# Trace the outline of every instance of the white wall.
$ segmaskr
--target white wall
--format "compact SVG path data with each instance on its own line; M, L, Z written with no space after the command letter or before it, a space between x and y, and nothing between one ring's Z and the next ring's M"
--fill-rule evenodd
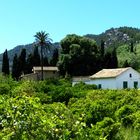
M138 88L140 88L140 73L139 73L133 69L131 68L128 69L128 70L124 72L120 75L115 78L98 79L94 79L92 80L91 78L90 84L96 84L98 86L100 84L102 85L102 89L123 89L123 82L126 81L127 81L128 85L128 88L134 88L134 82L137 81L138 83ZM133 77L130 77L130 73L132 76Z
M140 73L139 73L133 69L131 68L128 69L128 70L124 72L120 75L115 78L111 78L97 79L93 79L82 81L85 82L87 84L94 84L98 86L100 83L102 87L102 89L123 89L123 82L126 81L127 81L128 85L128 88L134 88L134 81L137 81L138 83L138 88L140 88ZM73 85L78 82L79 81L73 81ZM131 77L130 78L130 73L133 76Z
M100 84L101 84L101 88L104 89L116 89L116 78L108 78L104 79L96 79L92 80L92 78L89 83L90 84L94 84L98 86Z
M138 81L138 88L140 88L140 74L136 71L133 69L131 68L129 69L120 75L116 78L117 89L122 89L123 87L123 81L127 81L128 85L128 88L134 88L134 81ZM132 76L133 77L130 77L130 73Z

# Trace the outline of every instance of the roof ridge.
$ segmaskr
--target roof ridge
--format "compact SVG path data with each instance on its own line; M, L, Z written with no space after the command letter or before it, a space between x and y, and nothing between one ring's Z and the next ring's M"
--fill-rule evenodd
M131 67L127 67L125 68L121 68L107 69L103 69L94 74L95 75L90 76L90 78L110 78L108 77L112 78L110 77L116 77L123 73L124 72L131 68L132 69Z

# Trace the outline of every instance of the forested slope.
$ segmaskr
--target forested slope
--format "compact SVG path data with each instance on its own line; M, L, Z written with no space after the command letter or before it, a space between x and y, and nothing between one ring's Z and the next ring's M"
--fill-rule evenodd
M134 45L133 51L130 50L131 46L128 44L119 46L117 49L117 54L119 66L120 67L130 66L139 71L140 71L140 44L138 43Z

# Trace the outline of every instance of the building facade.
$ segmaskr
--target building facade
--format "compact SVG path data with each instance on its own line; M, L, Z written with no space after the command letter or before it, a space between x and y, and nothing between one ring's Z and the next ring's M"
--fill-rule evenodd
M129 67L128 68L124 68L110 69L104 69L100 71L89 77L89 84L95 84L99 87L97 88L106 89L116 89L133 88L140 88L140 73L133 69L134 68Z
M58 67L50 67L46 66L48 67L43 67L43 75L44 79L52 78L56 78L59 77L59 72ZM24 75L21 76L21 79L30 80L41 80L41 73L42 75L41 71L41 67L33 67L33 73Z

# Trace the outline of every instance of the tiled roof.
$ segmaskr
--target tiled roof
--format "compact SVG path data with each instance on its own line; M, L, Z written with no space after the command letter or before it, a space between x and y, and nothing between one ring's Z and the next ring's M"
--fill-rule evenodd
M123 68L109 69L104 69L98 72L91 76L89 77L92 79L96 79L105 78L109 78L116 77L129 69L131 68L129 67L127 68Z
M58 71L58 67L54 67L47 66L43 67L43 71ZM33 71L41 71L41 67L33 67Z

